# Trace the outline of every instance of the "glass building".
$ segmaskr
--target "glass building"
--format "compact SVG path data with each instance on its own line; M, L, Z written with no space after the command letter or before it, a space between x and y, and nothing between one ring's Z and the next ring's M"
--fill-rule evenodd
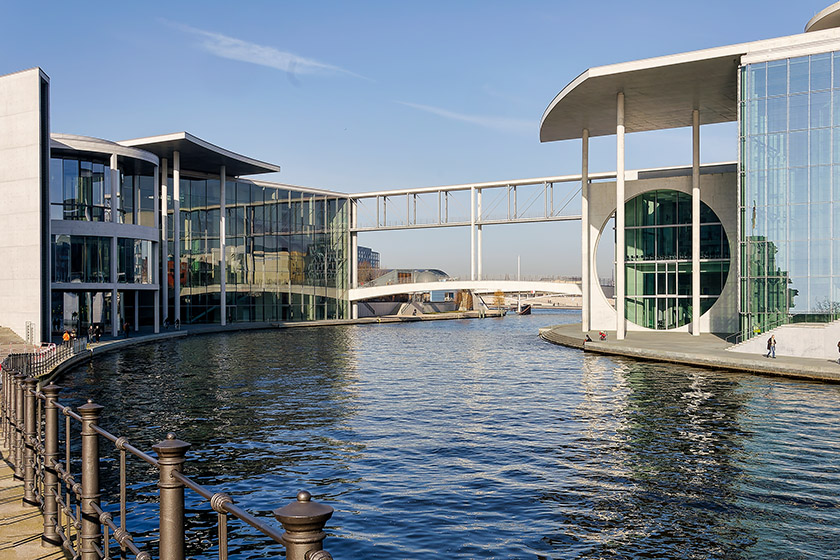
M743 333L761 332L787 322L825 322L840 318L840 52L823 52L809 55L747 64L740 71L740 143L741 157L739 210L742 232L740 243L741 261L741 295L740 326Z

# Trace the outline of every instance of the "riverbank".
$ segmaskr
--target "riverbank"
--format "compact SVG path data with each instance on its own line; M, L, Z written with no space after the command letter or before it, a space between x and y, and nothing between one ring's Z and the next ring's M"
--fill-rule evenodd
M686 333L656 332L627 332L624 341L616 340L614 331L607 332L607 341L584 342L585 335L582 331L581 323L560 325L540 329L539 336L549 342L594 353L623 356L637 359L759 374L833 383L840 383L840 365L835 361L822 358L780 357L773 359L760 355L729 351L730 344L714 334L704 334L696 337ZM597 340L597 333L591 332L590 337Z

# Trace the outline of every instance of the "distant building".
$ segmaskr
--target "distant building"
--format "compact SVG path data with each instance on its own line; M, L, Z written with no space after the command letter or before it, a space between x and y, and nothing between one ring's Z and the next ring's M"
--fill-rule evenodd
M380 269L380 253L377 252L368 247L358 246L358 262L360 266L366 265L371 269Z

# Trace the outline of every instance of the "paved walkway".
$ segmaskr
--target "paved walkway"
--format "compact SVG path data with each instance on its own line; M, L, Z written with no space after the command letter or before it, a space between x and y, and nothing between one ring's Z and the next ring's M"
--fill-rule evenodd
M22 481L13 478L13 471L5 460L8 450L0 449L3 458L0 462L0 559L7 560L63 560L71 558L61 548L54 546L42 546L41 536L43 529L43 517L38 507L25 505L22 501L23 491Z
M615 332L610 330L606 341L599 341L596 330L589 333L594 342L584 342L585 335L581 329L581 324L566 324L540 330L540 336L549 342L582 349L588 352L625 356L640 359L746 372L836 383L840 383L840 363L822 358L807 358L778 356L775 360L760 355L726 351L731 345L719 337L711 334L703 334L697 337L684 333L647 331L643 332L628 332L623 342L616 340Z

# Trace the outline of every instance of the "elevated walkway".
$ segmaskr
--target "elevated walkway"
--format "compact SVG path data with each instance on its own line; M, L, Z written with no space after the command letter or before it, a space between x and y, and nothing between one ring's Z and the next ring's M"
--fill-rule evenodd
M607 341L599 341L597 331L589 332L592 342L584 342L585 337L580 324L567 324L540 329L539 336L548 342L581 349L588 352L699 367L785 377L814 381L840 383L840 364L834 359L818 357L779 356L775 359L767 358L762 354L729 351L731 345L723 339L713 334L704 334L696 337L686 333L658 332L628 332L624 341L616 340L614 331L607 332ZM767 338L762 335L765 343Z
M575 283L526 281L494 280L453 280L441 282L398 283L380 286L354 288L349 290L349 301L356 301L409 293L423 293L437 291L453 291L468 290L478 293L490 293L501 292L505 293L528 292L535 292L581 296L581 286Z

